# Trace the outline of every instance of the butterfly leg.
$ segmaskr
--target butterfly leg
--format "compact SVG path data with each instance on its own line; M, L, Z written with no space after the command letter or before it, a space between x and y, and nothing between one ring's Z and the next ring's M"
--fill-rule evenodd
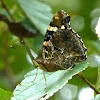
M46 78L43 70L43 74L45 81L45 90L46 88Z
M37 76L38 68L37 66L35 77L33 81L35 81L35 80Z

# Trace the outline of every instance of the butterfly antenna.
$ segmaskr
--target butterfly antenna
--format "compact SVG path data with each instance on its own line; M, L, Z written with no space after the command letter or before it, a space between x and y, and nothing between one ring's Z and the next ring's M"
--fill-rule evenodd
M11 45L10 48L12 48L17 51L21 51L19 52L26 54L26 52L23 52L20 50Z

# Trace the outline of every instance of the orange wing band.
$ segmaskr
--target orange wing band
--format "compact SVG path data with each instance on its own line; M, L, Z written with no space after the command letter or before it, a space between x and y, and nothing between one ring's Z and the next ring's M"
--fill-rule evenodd
M49 41L47 41L45 45L47 47L49 43Z

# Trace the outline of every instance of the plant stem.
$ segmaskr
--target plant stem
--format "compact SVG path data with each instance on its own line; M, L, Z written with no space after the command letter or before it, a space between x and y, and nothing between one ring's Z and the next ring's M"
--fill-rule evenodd
M100 65L98 68L98 76L97 81L95 87L98 89L100 89Z
M100 94L100 92L88 81L85 77L81 71L80 73L76 74L86 83L98 94Z
M15 23L16 21L14 17L13 17L8 8L4 2L5 1L1 0L1 3L4 8L5 8L9 15L12 19Z

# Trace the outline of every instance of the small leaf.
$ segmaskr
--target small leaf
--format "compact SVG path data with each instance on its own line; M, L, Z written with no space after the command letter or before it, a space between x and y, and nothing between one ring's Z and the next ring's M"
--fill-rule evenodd
M4 91L3 89L0 89L0 100L10 100L10 99L13 95L13 93L8 91Z
M94 99L92 100L100 100L100 94L96 95Z
M72 78L72 76L78 73L83 70L88 66L88 62L86 61L84 62L83 62L79 64L77 64L74 68L65 70L61 70L54 72L45 72L46 82L46 90L45 87L45 81L44 79L42 70L39 69L38 72L37 76L35 81L33 83L34 77L35 79L36 70L34 70L30 72L25 75L25 79L22 81L20 85L18 85L14 91L14 97L12 97L16 100L37 100L43 97L45 99L49 98L51 96L65 85L68 81L68 80Z
M38 1L34 0L18 0L19 3L23 9L26 15L32 22L39 31L40 29L40 32L44 35L46 31L48 25L52 17L53 16L51 12L51 8L47 5Z

